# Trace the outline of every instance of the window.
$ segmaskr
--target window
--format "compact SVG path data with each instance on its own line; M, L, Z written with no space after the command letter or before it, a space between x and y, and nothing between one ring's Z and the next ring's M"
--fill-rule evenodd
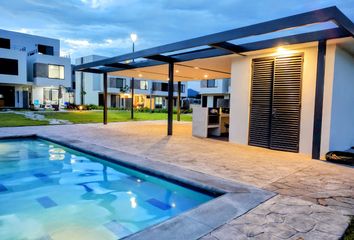
M109 87L112 88L123 88L124 86L124 80L126 79L120 78L110 78L110 83Z
M162 108L163 104L163 100L162 97L155 97L155 108Z
M57 79L64 79L64 66L56 65L50 65L49 63L48 68L48 78Z
M18 60L2 58L0 58L0 74L13 75L18 75Z
M48 66L47 64L39 63L35 63L33 66L33 77L37 77L48 78Z
M54 48L51 46L44 45L38 44L37 47L38 52L46 55L54 55Z
M48 88L44 88L43 91L43 99L45 104L58 104L59 100L59 90L57 89Z
M149 89L148 88L148 82L143 80L141 80L140 83L140 89L145 90Z
M216 87L216 83L215 79L211 80L207 80L207 88L212 88Z
M0 38L0 48L10 49L10 39L2 38Z

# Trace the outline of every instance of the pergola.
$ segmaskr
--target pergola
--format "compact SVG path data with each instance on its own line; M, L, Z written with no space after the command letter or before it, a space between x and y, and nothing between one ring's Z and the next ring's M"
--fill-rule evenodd
M334 6L265 22L182 41L151 48L105 59L75 66L73 70L78 71L103 74L104 84L104 106L103 123L107 125L107 74L131 77L143 77L147 79L154 79L168 81L168 121L167 134L172 136L173 112L173 92L174 80L178 81L179 87L181 81L201 80L205 79L230 78L231 55L243 55L249 52L281 46L313 42L318 42L318 55L315 100L314 122L313 157L318 159L320 150L322 122L322 114L324 87L325 55L327 40L339 38L354 37L354 24L338 8ZM323 30L319 30L258 41L236 44L230 41L268 34L279 31L287 30L331 21L336 27Z

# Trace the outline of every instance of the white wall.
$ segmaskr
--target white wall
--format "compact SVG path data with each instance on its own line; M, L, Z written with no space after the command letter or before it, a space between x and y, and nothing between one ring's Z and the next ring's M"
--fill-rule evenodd
M0 74L0 83L21 84L27 84L27 67L26 62L27 56L26 52L16 50L2 49L0 47L0 54L1 58L12 59L18 60L18 75L8 75Z
M275 53L271 53L267 54L261 54L243 57L235 57L232 62L231 75L231 88L230 117L230 134L229 138L231 142L243 144L248 144L249 124L250 91L251 89L251 67L252 59L255 58L270 56L274 56ZM317 65L317 46L302 49L298 49L294 52L304 53L304 58L302 84L301 118L300 123L300 133L299 152L310 155L312 153L312 149L314 108L315 92ZM333 58L335 46L329 46L326 57L326 62L328 66L331 66L331 58ZM326 82L331 81L330 73L327 73L329 68L326 71ZM328 121L328 116L324 116L324 121Z
M21 49L25 47L26 48L26 52L29 52L37 49L37 44L47 45L48 46L52 46L54 50L54 55L59 56L60 46L60 42L58 39L54 39L50 38L27 34L16 32L4 30L0 29L0 35L1 37L10 39L10 45L11 49L17 49L15 50Z
M72 76L71 71L71 62L69 58L65 58L56 56L37 54L36 54L29 57L28 58L28 79L33 79L34 84L38 86L57 86L61 85L67 87L71 87L72 84L71 81ZM52 64L56 65L60 65L64 66L64 79L57 79L43 78L39 77L33 78L33 67L34 63Z
M331 116L329 150L345 150L353 146L354 146L354 57L347 52L338 47L336 49L334 70L333 89Z

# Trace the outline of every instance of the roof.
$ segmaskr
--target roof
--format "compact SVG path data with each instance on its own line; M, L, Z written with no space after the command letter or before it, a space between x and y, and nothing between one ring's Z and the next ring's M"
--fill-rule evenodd
M306 43L347 37L354 38L354 25L351 20L344 15L337 7L334 6L317 10L282 18L248 26L177 42L117 56L75 66L73 70L78 71L101 73L110 73L110 75L118 75L163 80L168 80L168 63L175 63L175 68L174 79L179 81L221 78L226 78L230 77L230 64L232 60L229 56L234 55L243 55L250 52L275 47L281 45L289 45ZM330 22L334 23L337 27L326 29L279 37L259 41L236 44L230 42L239 39L244 39L248 37L264 35L279 31L293 29L315 24L325 23ZM133 63L132 59L137 59Z

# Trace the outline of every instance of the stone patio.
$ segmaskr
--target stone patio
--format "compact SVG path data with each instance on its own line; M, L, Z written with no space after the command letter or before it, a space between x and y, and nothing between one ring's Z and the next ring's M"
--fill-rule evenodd
M354 215L354 169L321 161L312 160L307 156L298 154L240 145L211 139L200 139L191 136L191 123L175 123L174 128L174 136L167 138L165 121L155 121L153 122L140 122L112 123L105 126L101 124L69 125L32 127L0 128L0 136L5 136L25 134L41 134L52 138L56 136L63 136L70 139L77 139L116 150L134 154L139 156L180 166L187 169L205 173L234 181L253 185L260 188L272 191L279 194L240 217L235 219L212 232L202 239L338 239L346 229L349 219L348 215Z

